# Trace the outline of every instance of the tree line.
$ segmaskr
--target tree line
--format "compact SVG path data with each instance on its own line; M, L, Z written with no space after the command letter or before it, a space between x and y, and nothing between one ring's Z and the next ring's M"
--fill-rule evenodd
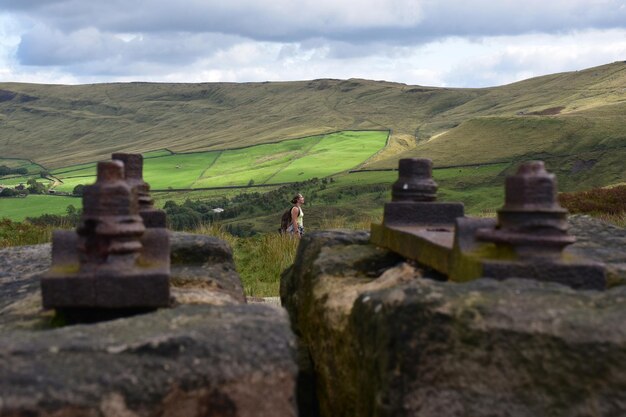
M241 193L231 197L217 197L204 200L195 200L187 199L183 202L178 202L171 200L166 201L162 209L167 213L168 228L175 230L193 230L205 224L228 221L223 227L233 235L244 237L253 235L257 233L252 223L243 221L231 221L233 220L280 213L292 206L290 201L296 193L300 193L306 196L308 206L329 204L334 205L343 200L353 199L357 196L366 193L375 193L374 198L382 203L388 199L389 189L389 184L371 184L347 185L326 190L329 184L334 182L333 177L319 179L315 178L282 186L266 192L257 192ZM49 214L25 219L33 224L57 227L75 227L80 219L81 210L69 205L65 215L55 215ZM278 228L281 216L277 215L276 223ZM75 190L75 194L81 194L83 189Z
M24 175L28 174L28 172L27 168L22 167L14 168L9 167L5 165L0 165L0 176L11 175Z

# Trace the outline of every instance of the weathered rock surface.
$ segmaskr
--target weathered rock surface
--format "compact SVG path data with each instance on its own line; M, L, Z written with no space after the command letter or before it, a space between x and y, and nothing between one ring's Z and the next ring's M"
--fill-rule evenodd
M239 275L236 271L230 246L222 240L210 236L173 232L171 236L171 281L173 286L172 291L177 302L187 304L207 304L222 305L246 302Z
M626 286L618 286L606 291L576 291L561 285L518 279L499 282L484 278L463 285L424 278L431 274L367 244L367 233L325 232L308 234L301 243L294 266L283 275L281 295L299 339L301 367L310 358L309 368L301 368L302 377L315 382L321 416L438 416L520 416L626 416ZM624 231L584 217L579 223L574 219L573 230L592 222L596 230L582 236L572 249L590 258L609 263L619 277L624 246L602 249L606 241L618 242Z
M171 233L171 290L174 304L201 304L224 305L245 303L245 298L239 277L236 271L231 250L227 243L215 237L183 233ZM50 265L50 244L0 249L0 330L6 330L10 328L46 327L51 317L50 313L41 311L41 298L38 275L47 271Z
M610 286L621 285L626 285L626 229L611 225L589 216L583 215L575 215L569 217L569 233L576 236L576 242L564 251L591 259L605 264L607 268L607 281Z
M575 291L560 285L513 279L502 282L484 279L465 284L452 284L420 279L408 285L364 295L355 303L350 326L361 365L356 375L355 415L364 416L392 415L397 416L559 416L568 417L625 415L626 409L626 286L605 292Z
M315 232L304 236L299 245L295 263L283 275L281 281L281 302L289 312L293 331L298 335L298 365L300 372L298 388L299 417L315 416L319 414L318 406L322 408L321 415L349 415L339 412L346 406L354 407L354 397L348 392L352 389L342 383L347 380L352 380L351 376L359 365L354 354L350 336L345 330L353 303L360 293L369 289L389 287L415 277L410 273L391 275L377 281L375 277L380 275L387 269L401 262L401 257L368 244L369 233L336 231L332 232Z
M286 315L279 309L262 305L194 306L187 305L154 313L90 325L80 325L41 331L15 331L0 337L0 416L182 416L295 416L295 344L289 329Z
M172 237L172 308L136 316L94 324L56 327L51 312L42 311L38 275L49 268L50 244L0 250L0 416L65 416L132 417L155 416L181 417L208 416L296 416L295 389L297 375L295 338L289 328L288 318L283 309L268 305L247 305L228 245L213 237L176 233Z
M50 267L50 258L51 244L38 245L7 248L0 250L0 333L15 328L33 328L45 326L52 316L41 311L41 300L40 283L37 275L44 273Z

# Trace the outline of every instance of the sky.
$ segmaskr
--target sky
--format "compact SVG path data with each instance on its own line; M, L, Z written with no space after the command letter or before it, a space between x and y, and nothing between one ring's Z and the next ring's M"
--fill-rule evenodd
M321 78L360 78L442 87L480 87L501 85L545 74L583 69L626 59L626 0L218 0L0 0L0 82L22 82L68 84L139 81L160 82L245 82L307 80Z

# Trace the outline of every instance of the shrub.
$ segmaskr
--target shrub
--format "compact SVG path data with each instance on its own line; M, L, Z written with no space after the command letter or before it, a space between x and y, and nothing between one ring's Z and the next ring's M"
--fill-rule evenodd
M82 196L84 192L85 185L83 184L79 184L75 186L72 192L72 194L78 196Z
M31 224L27 222L14 222L5 218L0 220L0 248L14 246L29 245L49 242L51 238L52 229L49 227Z
M81 217L82 210L76 209L72 204L66 207L66 215L44 214L37 217L27 217L26 220L29 223L37 226L46 227L64 228L67 229L76 227Z
M29 179L27 182L28 188L27 186L28 191L32 194L45 194L46 192L46 186L43 184L38 182L34 179Z
M595 188L591 190L567 193L560 193L558 199L561 205L573 214L577 213L595 215L618 215L626 212L626 186L623 185L610 188Z
M18 168L11 168L5 165L1 165L0 168L0 176L16 174L19 175L25 175L29 172L28 171L27 169L22 167Z
M14 189L10 188L4 188L0 193L0 197L14 197L20 194L19 193L19 192Z

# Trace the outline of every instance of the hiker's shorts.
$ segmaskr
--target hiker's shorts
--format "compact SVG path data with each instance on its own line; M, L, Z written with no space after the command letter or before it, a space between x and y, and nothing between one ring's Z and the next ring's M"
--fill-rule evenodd
M291 234L294 234L293 224L292 224L287 228L287 232ZM303 236L304 232L304 227L299 225L298 224L299 233L300 231L300 236Z

